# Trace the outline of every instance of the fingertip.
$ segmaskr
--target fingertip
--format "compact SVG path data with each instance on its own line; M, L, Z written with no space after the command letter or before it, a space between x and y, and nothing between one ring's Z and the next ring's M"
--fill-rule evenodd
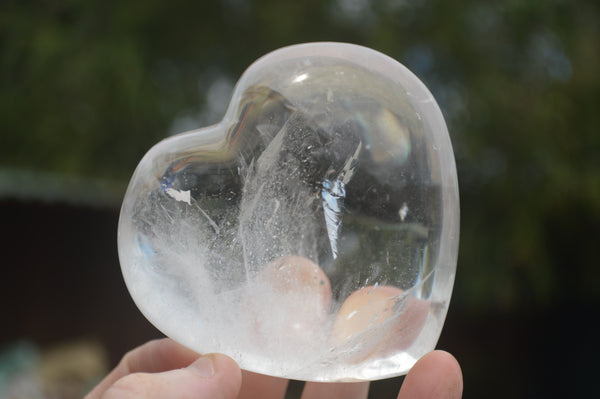
M427 366L433 363L440 371L448 375L458 375L462 377L462 373L460 365L457 359L453 355L448 352L441 350L436 350L429 353L424 356L419 361Z
M119 378L131 373L142 372L155 373L179 368L187 366L197 359L200 355L176 342L169 338L165 338L150 341L126 353L115 370Z
M228 356L224 354L218 353L211 353L203 356L195 361L191 366L198 367L200 362L201 364L204 358L208 358L212 364L213 370L213 375L219 373L224 374L241 382L242 375L241 370L235 360Z
M219 387L219 395L223 398L236 398L240 390L242 381L242 373L240 368L236 362L230 357L226 355L218 353L211 353L201 357L194 362L188 367L195 375L205 379L210 379L214 381L214 386Z
M192 363L188 368L192 371L198 376L202 378L210 378L214 376L215 372L215 368L213 359L213 355L206 355L202 356Z
M397 399L427 399L440 398L457 399L462 397L463 387L462 371L458 362L454 356L447 352L440 350L436 350L425 355L417 361L406 377Z

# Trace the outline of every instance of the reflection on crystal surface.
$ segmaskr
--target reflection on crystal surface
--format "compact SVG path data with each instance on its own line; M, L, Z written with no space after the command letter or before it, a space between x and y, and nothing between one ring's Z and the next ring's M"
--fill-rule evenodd
M455 165L446 128L436 103L418 79L398 63L372 50L347 44L319 43L288 47L265 56L250 67L238 82L226 115L220 124L168 138L150 149L134 173L123 204L119 228L119 252L125 281L140 310L163 332L197 352L225 352L248 370L289 378L322 381L345 381L383 378L407 372L416 359L434 347L442 327L453 284L458 238L458 201Z

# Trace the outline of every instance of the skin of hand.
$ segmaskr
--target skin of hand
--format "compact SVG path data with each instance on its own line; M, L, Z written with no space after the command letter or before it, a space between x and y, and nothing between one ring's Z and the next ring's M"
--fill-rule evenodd
M209 354L201 356L169 339L162 339L149 342L127 353L114 370L105 377L84 399L174 398L217 399L249 399L253 398L274 399L283 399L287 390L288 380L242 371L234 360L222 354ZM398 395L397 399L452 399L461 398L463 387L461 368L455 358L447 352L433 351L424 356L415 364L406 377ZM318 383L308 382L305 386L301 399L367 399L369 382L347 383Z

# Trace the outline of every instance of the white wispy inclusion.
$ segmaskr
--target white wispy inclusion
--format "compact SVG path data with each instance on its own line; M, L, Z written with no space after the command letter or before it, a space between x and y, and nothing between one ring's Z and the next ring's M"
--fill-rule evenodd
M323 201L323 207L325 222L333 258L336 259L338 255L338 240L342 225L342 214L344 201L346 194L345 186L350 181L356 170L357 166L357 159L363 144L360 141L352 156L348 159L340 172L335 179L325 179L322 184L321 196Z
M342 213L343 201L346 195L345 188L345 184L340 180L325 180L322 185L322 189L321 193L323 201L323 208L327 231L334 260L337 256L338 252L337 243L342 224Z
M164 190L166 194L177 201L181 201L186 203L191 206L191 191L189 190L178 190L169 187Z

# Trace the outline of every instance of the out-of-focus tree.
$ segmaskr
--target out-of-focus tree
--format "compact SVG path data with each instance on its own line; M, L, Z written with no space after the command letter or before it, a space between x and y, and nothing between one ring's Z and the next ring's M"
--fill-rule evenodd
M254 59L278 47L301 42L325 40L353 42L375 48L403 62L429 86L448 120L457 158L462 202L462 227L456 302L474 310L493 307L507 310L539 305L549 306L563 299L591 300L600 294L595 247L599 244L600 206L600 7L595 1L548 1L400 0L260 1L231 0L199 2L146 0L116 1L81 0L28 2L5 0L0 5L0 170L28 170L89 178L108 178L124 184L146 149L165 135L219 121L235 81Z

